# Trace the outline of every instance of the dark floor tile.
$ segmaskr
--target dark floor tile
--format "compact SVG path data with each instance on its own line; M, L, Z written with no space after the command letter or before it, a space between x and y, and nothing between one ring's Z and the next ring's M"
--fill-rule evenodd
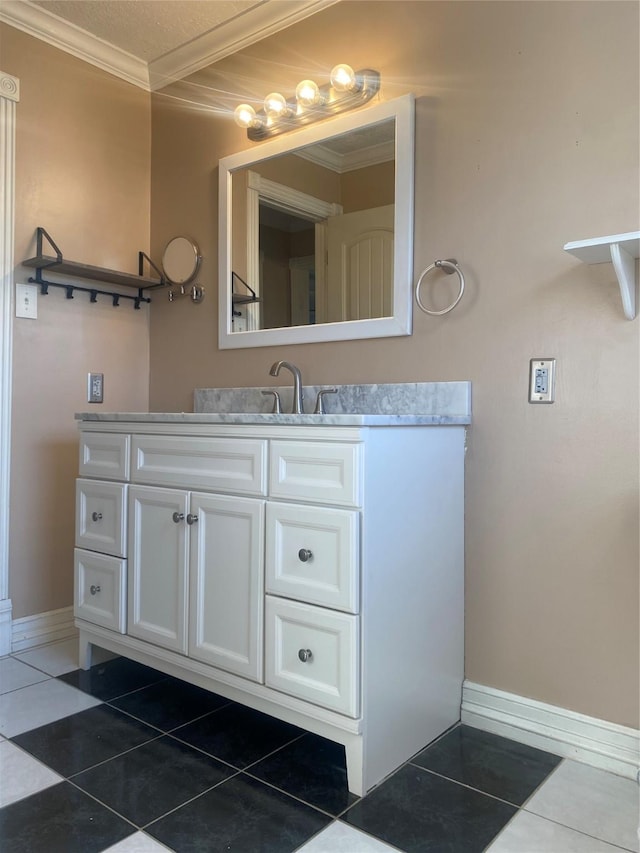
M64 718L14 737L12 741L58 773L67 777L108 759L159 736L159 731L106 705L101 705Z
M165 735L159 738L73 777L74 783L140 827L158 818L222 781L234 772L231 768Z
M481 853L518 809L512 806L408 764L347 811L342 817L343 821L409 853Z
M359 799L354 795L349 793L348 788L344 747L315 735L307 734L251 767L249 773L309 803L334 815L338 815Z
M117 658L94 666L87 670L76 670L57 677L62 681L75 687L101 700L110 700L164 679L166 676L158 671L126 658Z
M561 760L558 756L513 741L497 735L466 726L458 726L413 759L412 763L520 806L546 778Z
M231 704L214 713L174 731L174 736L242 770L304 733L301 729L249 708L236 704Z
M290 853L330 823L330 818L310 807L243 774L239 774L148 827L145 831L169 847L184 853L216 853L220 851L236 851L243 853Z
M164 680L111 701L111 705L166 732L196 719L229 703L228 699L175 678L166 678Z
M65 781L0 809L0 849L5 853L97 853L118 842L135 832L134 827L69 783Z

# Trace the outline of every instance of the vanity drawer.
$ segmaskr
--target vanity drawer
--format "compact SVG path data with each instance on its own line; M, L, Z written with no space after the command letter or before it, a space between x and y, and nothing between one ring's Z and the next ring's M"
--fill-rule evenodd
M341 443L293 441L271 441L269 493L272 497L316 502L341 506L361 506L361 458L362 446L357 443Z
M124 634L126 631L125 608L126 574L126 560L107 556L75 548L74 554L75 596L73 616Z
M265 684L290 695L353 717L359 715L359 658L358 617L308 605L266 596L265 609Z
M179 486L186 488L235 493L246 495L264 495L266 491L267 440L207 438L168 436L134 435L132 442L132 480L138 483L158 485Z
M114 480L129 480L130 436L123 434L92 432L82 432L80 437L79 460L79 473L81 477L93 477Z
M266 513L266 591L282 596L353 613L358 613L359 594L359 515L358 511L268 502Z
M93 480L77 479L76 484L76 546L118 557L124 557L126 553L126 515L125 508L127 485Z

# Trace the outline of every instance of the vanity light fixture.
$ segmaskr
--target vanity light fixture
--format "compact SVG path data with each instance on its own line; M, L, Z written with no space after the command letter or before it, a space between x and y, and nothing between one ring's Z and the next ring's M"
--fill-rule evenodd
M247 129L248 139L259 141L343 112L362 105L369 101L380 89L380 73L374 70L364 69L356 72L349 65L339 64L331 70L330 83L320 86L311 80L302 80L296 88L295 99L288 100L281 94L274 92L265 97L263 108L258 112L249 104L240 104L234 112L234 119L239 126Z

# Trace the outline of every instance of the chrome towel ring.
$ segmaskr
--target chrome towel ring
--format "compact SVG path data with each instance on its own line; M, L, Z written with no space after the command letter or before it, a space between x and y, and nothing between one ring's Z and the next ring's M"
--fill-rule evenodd
M421 274L416 284L415 293L416 300L421 310L427 314L434 316L438 316L446 314L456 307L463 295L465 286L465 282L463 274L456 259L451 258L444 260L437 260L427 267ZM457 273L460 285L459 293L451 305L441 311L436 311L426 308L421 299L420 294L420 289L425 276L435 268L439 268L449 275Z

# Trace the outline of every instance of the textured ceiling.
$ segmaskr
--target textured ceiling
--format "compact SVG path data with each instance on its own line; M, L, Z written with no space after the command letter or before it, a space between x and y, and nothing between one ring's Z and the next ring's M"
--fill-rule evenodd
M250 10L264 5L264 0L32 0L32 3L119 48L149 63L202 35L215 30L225 23L238 18Z

